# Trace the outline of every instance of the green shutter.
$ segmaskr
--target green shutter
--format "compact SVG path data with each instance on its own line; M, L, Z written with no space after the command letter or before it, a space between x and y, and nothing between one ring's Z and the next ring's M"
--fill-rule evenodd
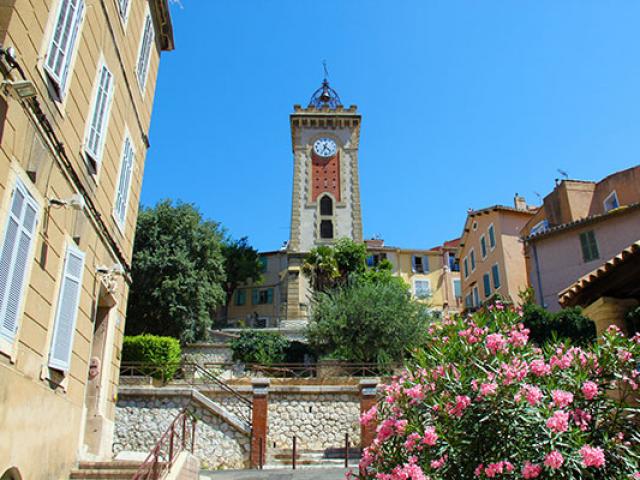
M490 278L488 273L485 273L483 276L484 295L486 299L487 298L491 295L491 291Z
M496 289L500 288L500 278L499 269L498 265L493 265L492 267L493 283L494 289Z
M257 305L259 304L259 300L258 289L254 289L256 288L252 289L252 303L253 305Z
M273 288L268 288L267 291L267 302L268 304L272 304L273 302Z
M600 255L599 254L598 248L594 232L590 231L589 233L588 231L588 237L590 246L591 258L593 260L598 259Z
M495 230L493 225L492 224L489 228L489 235L490 243L490 247L493 248L496 246L495 235Z

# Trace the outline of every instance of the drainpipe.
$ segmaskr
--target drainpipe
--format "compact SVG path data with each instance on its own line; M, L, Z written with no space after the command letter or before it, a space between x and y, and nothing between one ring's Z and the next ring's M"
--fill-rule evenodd
M544 295L543 293L541 277L538 257L536 244L532 242L533 253L537 279L538 289L540 297L540 304L544 309Z

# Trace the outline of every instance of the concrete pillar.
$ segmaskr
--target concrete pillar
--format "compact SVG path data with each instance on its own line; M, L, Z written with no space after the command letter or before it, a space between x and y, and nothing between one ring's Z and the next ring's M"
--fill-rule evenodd
M379 380L378 378L361 379L359 383L360 395L360 413L362 414L366 412L376 405ZM376 422L372 422L367 425L361 425L361 448L363 449L371 445L376 435L376 430L377 426Z
M267 443L268 425L268 397L270 381L268 378L254 378L252 381L252 426L251 449L251 467L256 468L265 464Z
M599 336L611 325L615 325L626 333L626 328L624 322L624 318L627 312L632 308L638 305L638 301L631 299L619 299L611 297L601 297L582 311L584 315L593 320L596 326L597 334Z

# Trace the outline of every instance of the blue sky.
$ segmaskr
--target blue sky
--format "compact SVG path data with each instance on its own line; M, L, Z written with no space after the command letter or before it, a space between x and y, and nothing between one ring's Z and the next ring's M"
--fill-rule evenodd
M331 82L345 105L357 104L363 117L360 153L361 196L365 239L379 233L388 244L409 248L427 248L460 235L467 209L511 202L516 191L533 203L550 191L561 168L573 178L596 180L611 172L640 164L640 2L595 0L467 1L443 0L181 0L183 6L172 5L176 50L162 55L142 196L145 206L167 197L197 204L206 217L221 222L233 237L249 236L251 244L262 250L276 249L288 238L291 202L292 158L288 118L294 103L305 104L322 79L322 60L327 59Z

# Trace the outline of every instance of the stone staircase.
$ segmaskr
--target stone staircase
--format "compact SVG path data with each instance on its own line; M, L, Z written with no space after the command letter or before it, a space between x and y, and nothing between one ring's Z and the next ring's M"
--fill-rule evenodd
M344 463L345 453L344 448L330 448L325 450L299 449L296 452L296 468L312 468L343 467ZM292 449L271 449L268 454L268 459L264 469L292 468ZM361 455L360 448L349 448L349 453L348 466L357 466Z
M75 480L130 480L136 472L142 462L136 461L127 461L116 460L112 461L86 462L80 462L77 468L72 471L69 478Z

